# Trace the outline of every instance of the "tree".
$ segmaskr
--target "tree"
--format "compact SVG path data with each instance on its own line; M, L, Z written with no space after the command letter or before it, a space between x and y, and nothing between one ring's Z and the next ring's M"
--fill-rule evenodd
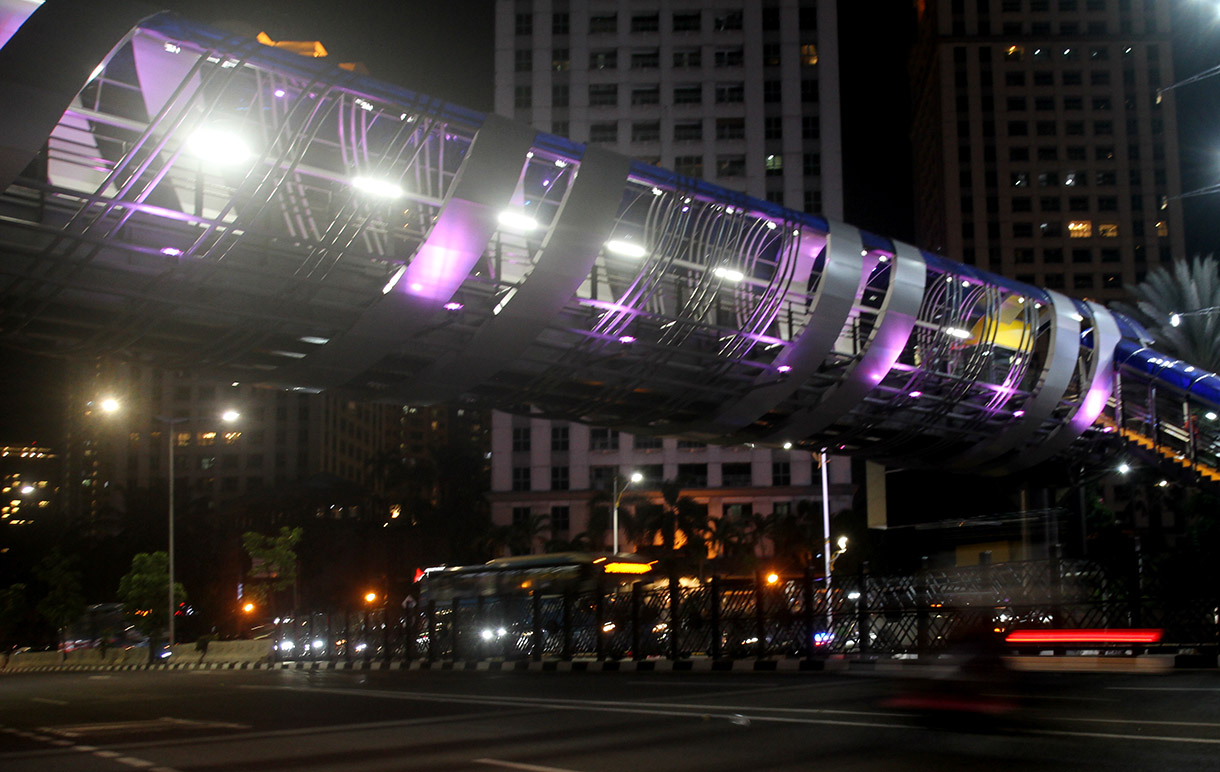
M75 557L65 555L56 547L41 562L35 570L36 577L47 586L46 592L37 605L38 613L46 619L56 629L58 642L62 645L67 627L78 620L84 613L86 605Z
M1220 265L1213 255L1175 262L1170 266L1156 268L1148 273L1146 279L1132 290L1136 306L1115 302L1115 310L1133 317L1146 326L1157 342L1160 349L1193 365L1215 372L1220 370L1220 314L1212 311L1220 307ZM1171 315L1205 310L1209 312L1181 316L1179 326L1171 325Z
M291 587L295 589L298 575L298 557L296 548L303 535L303 529L299 527L292 528L282 526L276 536L268 536L255 532L245 532L242 537L242 544L251 560L252 566L248 576L248 593L254 597L256 603L265 607L275 608L275 595ZM299 600L294 597L294 608Z
M133 557L130 571L120 579L118 594L128 618L140 632L149 638L149 662L153 662L161 631L168 627L168 599L169 578L167 553L162 550L151 553L138 553ZM186 592L181 583L174 582L174 607L186 602Z
M651 553L668 562L675 562L675 558L685 558L687 562L697 562L706 558L709 532L706 508L700 505L693 498L681 495L681 486L675 481L663 481L660 486L663 504L645 504L637 507L633 525L644 545L637 550L642 553Z
M11 648L15 646L22 631L23 626L27 624L29 613L27 595L27 586L22 583L15 583L0 591L0 647Z

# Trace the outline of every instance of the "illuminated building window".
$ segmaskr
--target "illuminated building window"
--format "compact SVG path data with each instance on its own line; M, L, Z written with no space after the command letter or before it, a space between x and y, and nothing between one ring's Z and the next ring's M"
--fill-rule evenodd
M1088 238L1092 237L1092 225L1091 221L1081 221L1073 220L1068 223L1069 236L1072 238Z
M1169 235L1168 230L1167 221L1157 221L1155 226L1157 235L1163 237Z
M776 154L770 154L766 156L764 166L767 174L781 174L783 169L783 159L782 155Z
M1107 238L1116 238L1119 234L1119 227L1117 223L1100 223L1098 226L1098 235Z
M805 66L812 66L817 64L819 59L816 44L802 44L800 50L800 56L801 64Z
M129 435L129 445L135 446L139 444L140 440L140 432L130 432Z
M191 443L192 436L190 432L178 432L175 437L175 444L179 447L188 447Z
M211 445L215 444L217 433L214 431L209 431L207 432L200 432L198 436L198 444L202 446Z
M224 439L226 444L233 444L241 437L242 433L239 431L232 431L224 433Z
M1018 62L1022 60L1024 55L1024 46L1012 45L1005 50L1005 60L1008 61Z

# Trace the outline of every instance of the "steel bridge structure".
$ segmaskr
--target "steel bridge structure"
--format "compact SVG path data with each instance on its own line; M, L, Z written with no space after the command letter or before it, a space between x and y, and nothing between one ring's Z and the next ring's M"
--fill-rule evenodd
M780 206L423 95L127 0L112 2L0 0L0 229L0 344L66 356L119 355L162 367L192 369L293 390L341 390L363 399L401 403L459 402L716 443L753 443L999 473L1036 464L1105 435L1124 437L1205 476L1215 474L1220 378L1157 352L1140 326L1100 305L1008 279L842 223Z

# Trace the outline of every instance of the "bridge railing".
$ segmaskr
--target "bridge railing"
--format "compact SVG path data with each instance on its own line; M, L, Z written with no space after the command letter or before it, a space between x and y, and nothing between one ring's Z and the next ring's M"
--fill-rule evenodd
M1145 567L1143 571L1106 569L1092 562L1054 559L922 572L903 576L876 576L865 572L835 578L829 588L812 573L769 583L763 578L718 578L693 586L639 583L626 592L469 598L423 605L406 613L392 613L386 608L334 613L306 613L282 619L276 630L276 655L282 660L534 660L682 658L810 658L833 655L863 656L936 653L967 632L1046 628L1163 628L1165 646L1182 648L1215 647L1220 643L1220 602L1216 590L1202 586L1197 593L1181 593L1182 580Z

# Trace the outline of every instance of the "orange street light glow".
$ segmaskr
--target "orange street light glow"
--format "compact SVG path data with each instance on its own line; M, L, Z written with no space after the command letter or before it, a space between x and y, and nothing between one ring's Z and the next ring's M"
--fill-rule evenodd
M242 606L242 610L246 613L252 613L255 609L255 604L248 602Z
M780 578L778 574L771 572L766 577L766 582L772 585L778 583Z
M365 601L369 603L372 603L377 600L377 593L369 591L364 597Z
M1047 629L1045 630L1024 630L1011 632L1005 639L1009 644L1030 643L1128 643L1132 644L1145 643L1154 643L1160 641L1163 633L1162 629Z

